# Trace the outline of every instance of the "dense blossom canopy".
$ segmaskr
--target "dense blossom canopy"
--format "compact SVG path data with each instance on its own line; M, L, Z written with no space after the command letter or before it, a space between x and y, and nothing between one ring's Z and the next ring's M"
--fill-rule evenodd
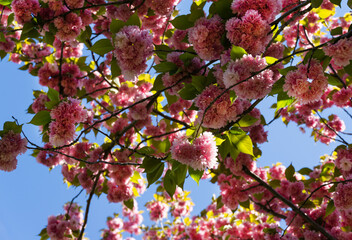
M85 229L93 196L101 196L112 203L122 203L121 213L107 218L107 227L100 232L103 240L135 239L141 235L143 239L227 239L297 240L302 239L352 239L352 151L343 117L334 114L324 117L326 110L342 109L351 121L350 109L352 101L352 18L350 14L335 14L352 6L351 0L341 6L342 0L212 0L190 1L190 11L182 15L178 9L179 0L2 0L0 4L0 56L20 65L20 69L36 77L43 89L33 91L34 101L28 104L28 113L33 115L29 124L39 127L43 143L35 143L22 129L21 119L5 122L0 133L0 170L8 172L16 170L17 156L30 150L37 161L50 169L59 167L66 184L86 191L87 199L85 211L72 200L65 205L63 214L49 216L47 224L39 234L41 240L55 240L86 239ZM320 164L311 169L307 167L297 171L292 165L284 166L279 163L260 168L261 144L267 142L271 123L280 118L284 123L295 122L302 130L311 129L314 140L326 144L341 142L331 154L322 156ZM192 180L216 183L221 193L197 216L190 217L194 204L184 188L184 182ZM145 206L155 226L145 226L138 202L141 195L153 184L157 186L153 199L149 199ZM273 96L272 119L264 119L261 102Z

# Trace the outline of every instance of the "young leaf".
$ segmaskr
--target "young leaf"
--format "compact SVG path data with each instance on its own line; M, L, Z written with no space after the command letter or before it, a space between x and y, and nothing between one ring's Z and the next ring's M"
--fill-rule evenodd
M231 59L235 61L237 59L241 59L243 55L247 54L247 52L241 47L237 46L233 46L231 50Z
M41 126L46 124L50 122L51 120L50 112L48 111L43 110L43 111L38 112L32 119L29 123L30 123L37 126Z
M110 40L108 39L101 39L94 43L94 45L89 49L92 51L102 56L107 53L114 50L114 47L112 45Z
M160 164L159 164L155 170L151 172L147 172L147 178L148 184L147 188L148 187L155 182L160 178L164 170L164 163Z
M176 188L175 176L173 172L169 169L166 173L163 180L163 185L165 189L170 196L172 198L175 192Z
M288 181L289 180L291 182L297 181L296 180L295 176L294 178L295 170L295 169L291 163L290 165L285 171L285 175Z
M199 182L203 175L204 171L202 170L196 170L190 167L188 167L188 170L189 174L194 181L199 185Z
M336 208L334 204L334 201L331 199L328 204L326 208L325 214L324 218L328 217L330 214L334 212Z
M320 7L323 1L324 0L311 0L311 4L313 8L317 8Z

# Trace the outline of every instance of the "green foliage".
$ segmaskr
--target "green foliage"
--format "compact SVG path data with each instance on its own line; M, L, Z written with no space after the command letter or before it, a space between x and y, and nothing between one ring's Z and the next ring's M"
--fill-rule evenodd
M204 171L202 170L196 170L190 167L188 167L188 170L189 174L194 181L199 185L199 182L202 177L204 173Z
M32 119L29 123L34 124L32 125L40 126L45 125L49 123L50 123L51 119L50 112L45 110L38 112Z
M114 48L111 43L111 40L107 39L101 39L94 43L94 45L89 49L95 53L100 54L98 55L104 56L105 54L110 52L114 50Z
M233 46L230 53L231 55L231 59L234 61L238 59L240 59L245 55L248 53L241 47L237 46Z
M296 180L295 176L294 178L295 170L295 169L291 163L290 165L287 169L286 167L285 174L285 175L288 181L289 180L291 182L295 182Z

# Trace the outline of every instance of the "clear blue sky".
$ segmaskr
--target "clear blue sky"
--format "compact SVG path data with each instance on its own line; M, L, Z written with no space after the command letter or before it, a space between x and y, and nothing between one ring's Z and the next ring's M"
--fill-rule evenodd
M17 169L9 173L0 171L0 240L14 240L39 239L37 235L46 225L48 216L62 213L62 206L69 201L78 193L79 189L68 188L63 182L60 168L56 168L49 172L47 167L38 164L29 151L24 155L20 156ZM269 143L262 144L263 155L257 163L261 166L270 165L276 162L282 162L287 166L291 163L298 169L306 166L311 167L319 163L319 157L325 153L330 154L337 144L333 143L329 146L314 142L309 132L302 134L292 122L287 128L279 119L268 128L269 132ZM11 116L15 117L22 123L30 122L31 116L25 113L32 100L32 90L41 89L37 79L26 72L18 70L19 65L8 63L6 59L0 62L1 81L0 96L1 111L0 118L0 129L5 121L12 121ZM114 204L108 203L104 195L99 198L93 197L86 233L91 240L99 239L100 235L99 230L105 228L106 217L120 211L120 204ZM199 187L190 179L186 184L185 190L192 190L191 197L196 204L193 214L197 214L209 204L213 193L218 194L217 185L208 185L202 182ZM31 140L40 143L39 133L36 128L26 125L24 130ZM145 200L138 198L140 209L146 201L151 199L154 192L153 190L143 196ZM272 110L262 111L268 122L274 115ZM272 100L268 99L264 104L258 105L262 109L269 109ZM82 194L77 200L85 208L86 195ZM347 132L351 130L350 125L351 120L343 114L347 128ZM150 224L148 215L144 213L145 225Z

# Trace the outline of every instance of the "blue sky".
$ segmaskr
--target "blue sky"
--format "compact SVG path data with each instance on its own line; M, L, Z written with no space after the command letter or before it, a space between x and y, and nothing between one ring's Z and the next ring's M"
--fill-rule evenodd
M63 212L62 207L65 203L70 201L80 190L67 187L63 182L60 168L56 168L49 172L48 168L37 163L35 159L30 156L30 150L24 155L20 156L17 169L9 173L0 171L0 240L40 239L36 235L47 225L47 216L60 214ZM259 166L271 165L277 162L283 162L287 167L291 162L297 170L303 167L311 167L319 163L319 157L325 153L330 154L338 144L334 143L329 146L314 142L308 129L307 134L302 134L298 129L295 124L291 123L286 127L279 119L267 128L269 132L269 143L262 144L263 155L258 162ZM37 79L26 72L16 69L20 66L9 62L5 59L0 64L1 80L0 97L1 108L0 121L0 128L5 121L12 121L11 115L16 117L20 123L29 122L32 116L25 113L33 98L32 90L42 89ZM99 238L100 234L99 230L106 227L105 222L107 217L120 210L120 205L108 203L104 195L99 198L94 197L86 231L88 237L93 240ZM196 204L193 214L197 214L210 203L212 194L218 194L219 192L216 185L209 185L201 182L199 187L191 180L187 180L185 190L192 190L191 197ZM40 144L39 132L36 128L25 124L24 130L31 140ZM274 116L273 110L262 110L269 109L273 99L269 98L259 106L268 121ZM148 200L152 199L153 190L142 196L145 200L139 203L140 208ZM83 193L77 200L85 209L85 203L87 196ZM342 112L348 132L351 119L346 118ZM145 224L150 224L148 215L144 214ZM183 1L188 3L192 1Z

